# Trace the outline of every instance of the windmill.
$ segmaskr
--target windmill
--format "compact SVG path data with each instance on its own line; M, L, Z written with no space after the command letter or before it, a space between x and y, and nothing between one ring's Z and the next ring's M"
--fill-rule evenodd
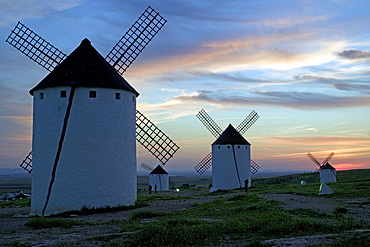
M33 173L33 196L31 211L36 214L47 215L69 210L79 209L83 206L100 207L105 206L132 205L136 199L136 151L135 138L164 165L179 148L176 144L140 112L136 110L136 98L139 94L122 76L122 75L167 21L149 6L116 44L104 59L92 46L89 40L84 39L79 46L68 56L31 30L20 22L14 28L6 41L34 61L50 72L37 86L29 91L34 98L33 149L21 164L29 173Z
M171 181L170 180L168 172L166 171L162 165L158 165L154 168L150 166L143 162L140 166L145 169L149 171L149 184L152 188L157 190L158 191L162 191L169 190L170 186L174 187L175 184Z
M334 155L334 152L331 152L321 163L310 153L307 154L308 158L312 160L318 167L315 172L319 171L320 175L320 182L321 184L329 182L335 182L337 181L336 174L336 170L329 162Z
M207 155L202 159L200 163L195 166L195 170L201 175L212 165L215 161L213 157L215 154L214 150L214 146L223 135L227 136L226 138L233 136L240 142L240 144L244 145L246 150L248 150L247 153L243 151L241 155L247 155L244 160L247 160L247 169L244 173L248 173L244 179L248 179L248 188L251 184L251 178L250 173L254 174L259 171L260 166L250 158L250 145L242 136L254 123L260 116L253 110L239 125L236 129L231 125L224 131L220 128L214 120L203 109L198 112L197 117L205 126L217 139L212 145L212 152ZM237 179L224 177L219 180L224 181L224 179L231 180L238 180L239 187L243 187L245 186L239 173L240 166L236 167L236 171ZM236 153L232 144L232 158L232 162L237 166L236 157ZM215 172L215 168L214 163L213 165L212 173L213 181L213 186L218 179ZM230 142L234 142L234 140L227 140ZM221 174L225 171L220 171ZM222 143L226 143L223 140ZM221 156L225 156L223 153ZM222 169L228 169L227 167ZM228 133L226 134L226 130Z

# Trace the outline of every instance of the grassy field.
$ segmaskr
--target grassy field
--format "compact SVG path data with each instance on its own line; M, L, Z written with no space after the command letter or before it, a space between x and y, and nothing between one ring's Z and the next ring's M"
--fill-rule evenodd
M32 192L31 191L31 180L30 178L28 179L16 179L12 180L0 181L0 194L18 191L23 191L26 193Z
M149 193L139 192L137 207L128 220L116 220L109 223L118 225L120 230L108 234L92 236L88 241L100 241L101 246L272 246L264 240L270 239L327 234L334 234L329 237L332 242L318 245L327 247L332 246L370 246L370 231L358 233L355 230L370 229L370 221L355 219L347 208L347 204L338 204L335 210L330 213L319 213L312 209L297 209L283 210L279 202L262 199L259 195L269 193L302 195L308 198L318 197L319 182L316 177L310 182L312 175L306 173L254 180L252 188L246 194L242 189L209 193L208 188L194 188L195 185L207 186L211 183L211 178L198 178L172 177L177 189L180 186L183 193L176 193L172 191L149 195ZM365 170L338 171L338 182L328 184L336 192L323 198L363 198L361 203L354 205L361 208L370 205L370 169ZM60 218L33 218L26 223L28 227L36 229L82 227L86 222ZM191 199L195 201L190 208L172 211L160 210L150 210L143 208L152 202ZM139 177L138 182L139 186L147 186L147 178ZM211 201L198 203L196 198L213 197ZM305 180L308 185L300 185L301 180ZM0 202L0 206L11 207L11 205L3 205Z
M293 194L304 195L313 197L318 196L319 182L319 173L305 173L303 174L296 174L288 175L272 178L265 178L253 180L253 184L251 191L262 193L266 193L271 192ZM370 197L370 169L364 169L362 170L355 170L341 171L337 172L337 182L328 184L335 193L327 196L349 198L364 197ZM300 184L302 180L308 182L304 186Z

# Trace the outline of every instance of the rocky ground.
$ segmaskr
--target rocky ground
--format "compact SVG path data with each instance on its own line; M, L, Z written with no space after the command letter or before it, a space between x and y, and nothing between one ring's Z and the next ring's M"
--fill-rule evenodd
M78 225L69 229L55 228L35 230L27 227L24 224L30 219L25 217L30 210L28 207L16 208L0 208L0 246L106 246L104 240L100 241L92 237L109 235L120 230L120 225L112 223L118 221L127 220L134 210L157 210L170 212L171 211L184 209L190 207L195 203L202 203L212 201L214 198L210 196L197 196L197 199L164 200L152 201L149 206L142 208L125 211L84 216L79 216L73 219L91 223L93 224ZM315 210L322 213L332 213L340 205L348 209L350 214L357 219L368 221L370 220L370 205L366 204L361 207L357 206L362 202L368 200L368 198L347 199L320 197L315 198L297 195L287 194L268 194L260 196L266 199L280 201L283 209L305 208ZM309 246L320 243L325 243L332 237L328 235L320 235L318 236L304 236L296 238L275 239L264 241L275 246ZM183 196L190 192L181 192L177 194ZM369 230L365 229L366 234L370 234ZM242 245L241 243L237 243L232 246Z

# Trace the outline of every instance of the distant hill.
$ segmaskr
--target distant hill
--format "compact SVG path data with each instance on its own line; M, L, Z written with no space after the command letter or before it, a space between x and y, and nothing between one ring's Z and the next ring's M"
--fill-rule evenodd
M27 174L29 173L22 168L0 168L0 175L4 175L21 174Z
M320 177L319 172L312 172L310 173L303 173L293 174L275 177L265 178L261 178L253 179L253 184L278 184L285 183L298 184L302 181L305 181L307 183L320 183ZM337 171L337 182L352 180L350 181L362 179L370 178L370 169L357 169L354 170Z

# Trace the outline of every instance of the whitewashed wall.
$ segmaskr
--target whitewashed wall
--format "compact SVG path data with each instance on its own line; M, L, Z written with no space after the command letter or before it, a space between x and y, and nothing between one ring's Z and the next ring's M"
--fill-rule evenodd
M81 209L83 206L92 207L131 205L135 203L137 194L135 125L136 117L136 95L132 92L122 90L102 88L77 88L75 94L62 151L60 157L49 203L45 215L59 213L64 211ZM33 133L32 151L33 149L32 194L31 212L35 214L40 215L45 202L47 191L51 178L51 174L64 119L70 91L69 86L34 91ZM60 98L60 90L67 90L67 98ZM97 98L89 98L89 91L97 91ZM121 99L114 98L116 93L121 93ZM44 93L44 99L40 99L40 93Z
M157 191L165 190L169 190L169 175L167 174L150 174L149 177L149 184L152 186L153 192L156 184L157 186Z
M218 190L234 189L244 187L244 180L249 179L248 186L249 188L251 185L250 158L250 145L216 145L212 145L212 185L211 192ZM237 168L235 164L232 146L234 146L235 153L237 164ZM239 179L237 172L238 167Z
M320 174L320 183L336 182L336 171L333 169L321 169L319 170Z

